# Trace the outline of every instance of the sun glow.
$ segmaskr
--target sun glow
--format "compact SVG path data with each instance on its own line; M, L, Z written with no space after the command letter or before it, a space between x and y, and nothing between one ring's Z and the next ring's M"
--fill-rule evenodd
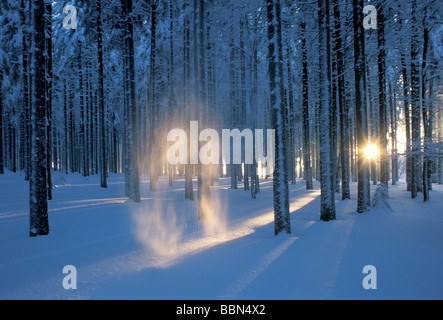
M367 159L376 159L378 154L378 149L377 145L373 144L368 144L365 150L364 149L364 153Z

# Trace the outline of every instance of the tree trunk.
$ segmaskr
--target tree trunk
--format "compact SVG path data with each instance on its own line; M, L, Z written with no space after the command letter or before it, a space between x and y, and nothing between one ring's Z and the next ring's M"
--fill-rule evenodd
M251 59L252 59L251 74L250 81L251 79L251 98L250 102L251 112L251 124L252 128L256 128L257 124L257 112L256 112L258 105L257 106L258 96L257 98L258 90L258 59L257 36L255 36L253 44L253 53ZM255 143L255 132L253 133L254 139L253 151L254 153L253 160L254 162L252 166L251 173L251 195L253 199L256 199L256 196L259 191L259 179L257 171L257 167ZM257 22L256 20L255 28L255 32L257 32Z
M420 161L421 141L420 137L421 133L421 127L420 129L421 119L420 82L419 59L418 27L417 26L418 21L417 12L417 5L416 0L412 0L412 10L411 53L411 95L412 117L412 162L411 166L412 168L411 175L411 197L412 199L416 198L419 190L419 184L420 180L419 173Z
M91 109L92 109L90 92L92 91L90 78L91 78L88 66L86 63L84 68L85 74L85 123L84 127L85 133L84 141L85 147L85 166L86 176L89 176L91 171L90 161L91 157L90 150L92 146L91 139L90 141L91 136L91 132L90 127L92 117L91 116Z
M380 179L382 186L388 190L389 180L388 150L387 133L388 124L387 121L387 105L386 82L386 62L385 39L385 23L383 3L380 2L378 9L378 29L377 27L378 35L378 63L379 97L379 127L378 131L379 135L380 161ZM382 194L388 197L388 192Z
M80 127L80 134L79 134L81 150L80 154L81 158L81 168L82 176L85 177L87 176L86 165L86 155L85 151L86 147L85 136L85 125L86 127L85 118L85 105L84 100L85 102L84 75L83 77L84 71L82 57L83 54L81 40L78 40L78 59L79 89L78 87L80 98L80 119L79 123Z
M30 189L30 228L29 235L32 237L49 234L48 210L47 197L47 180L46 133L46 108L45 75L46 75L45 64L45 5L43 0L34 0L32 4L33 17L34 37L33 71L34 75L34 102L31 109L32 143L31 159L32 167L32 173L29 185Z
M95 173L95 169L96 165L94 160L95 156L95 140L96 142L95 133L95 124L96 116L95 111L94 98L92 82L92 64L90 60L88 63L89 85L89 107L90 111L89 132L89 150L90 168L90 172L93 176Z
M295 117L294 96L294 92L292 82L292 70L290 56L289 45L287 45L286 50L287 59L286 60L286 64L288 84L287 83L288 89L287 95L288 105L287 111L288 115L288 147L289 171L289 180L291 180L292 185L296 185L295 158Z
M169 124L171 128L173 124L175 106L174 87L174 79L173 75L174 69L174 41L173 34L174 30L173 9L173 5L172 0L169 0L169 43L170 49L168 63L168 77L169 95L168 100L169 98L169 103L168 108L169 106L170 119ZM176 166L173 166L168 163L167 164L169 171L169 186L172 188L175 175Z
M151 1L151 45L150 68L150 92L149 96L150 104L150 127L149 142L150 146L149 150L150 154L150 162L149 166L150 170L150 190L155 193L157 189L157 166L156 161L158 160L156 155L157 148L156 133L158 116L156 91L156 53L157 49L156 42L157 14L157 6L156 1Z
M191 88L190 84L191 80L191 60L190 62L191 55L190 46L191 48L190 40L190 21L189 14L184 15L184 46L183 50L184 62L184 111L186 115L185 118L185 126L187 129L187 135L189 138L190 132L189 126L191 119L191 109L189 108L190 98L190 92L189 94ZM193 201L194 197L192 175L192 171L193 169L190 163L190 153L189 142L188 145L188 158L187 164L185 167L185 198ZM184 12L189 7L189 3L185 1L184 6Z
M422 113L424 129L424 149L423 172L423 176L422 180L423 184L423 201L426 202L430 200L430 184L432 184L432 179L430 179L431 167L431 161L427 153L428 153L429 149L428 145L432 142L432 131L430 130L429 107L429 101L426 97L426 82L427 78L426 76L427 60L429 37L429 31L424 24L424 46L422 64L422 88L421 92L422 106ZM425 13L425 21L428 17Z
M329 13L328 5L329 1L325 0L318 0L319 28L319 88L321 100L320 103L319 122L320 138L320 152L321 202L320 215L322 221L336 220L335 204L333 182L335 178L332 171L331 142L331 109L330 105L331 91L330 82L331 78L330 65L330 47L328 43L327 31L329 27L327 16Z
M199 46L198 54L199 54L199 97L199 123L206 126L207 116L207 105L206 82L206 67L205 44L205 0L199 0L198 36ZM210 206L210 200L209 167L208 165L199 164L198 189L198 213L199 219L204 219L209 218Z
M75 139L74 135L75 131L75 122L73 110L74 109L73 104L74 96L73 91L74 90L70 89L69 94L69 138L70 142L69 144L70 148L69 153L69 165L71 173L75 173L75 151L74 153L75 147Z
M328 84L329 114L330 146L330 155L331 177L331 188L333 194L340 191L337 182L337 170L338 166L337 164L338 160L337 149L337 111L338 107L337 102L337 70L336 59L332 59L331 40L330 6L330 0L325 0L325 12L326 34L327 69Z
M406 148L406 173L407 191L412 191L412 159L411 148L412 144L411 139L411 116L409 100L409 92L410 84L406 65L406 61L404 56L402 53L401 63L402 61L402 68L403 88L404 110L405 114L405 118Z
M304 172L306 183L306 190L313 190L312 172L311 165L311 152L310 148L311 144L310 137L310 128L309 105L309 86L308 63L307 57L306 38L306 25L304 21L301 26L303 34L302 43L302 54L303 74L302 78L303 86L303 156Z
M23 71L23 103L24 123L23 138L24 142L23 151L23 156L25 176L25 181L29 181L30 175L30 129L29 122L30 124L29 109L30 105L29 86L29 70L28 72L29 64L28 39L28 33L26 30L27 26L27 22L25 14L26 12L26 8L25 1L21 0L21 7L20 11L21 23L23 30L23 35L22 39L23 51L22 63ZM0 158L2 158L2 154L0 151ZM0 172L1 172L3 168L0 168ZM0 126L1 129L1 123Z
M236 78L235 55L234 38L233 36L231 37L230 50L229 80L230 86L230 100L231 120L231 124L235 129L238 125L237 120L237 108L238 108L236 96L236 91L237 89ZM237 165L230 160L231 189L235 190L238 188L237 181ZM231 34L234 32L232 28L230 28ZM231 155L233 154L231 145Z
M101 188L107 188L107 175L108 171L107 160L106 145L105 125L106 121L105 120L106 116L105 112L104 93L104 82L103 49L103 34L101 18L102 13L101 4L101 0L97 0L97 26L98 48L98 61L99 81L99 85L98 89L99 93L100 123L100 143L101 147L100 151L101 183Z
M241 123L241 129L245 129L247 121L246 116L246 59L245 54L244 31L244 22L242 17L240 20L240 107L241 113L240 117ZM249 190L249 166L244 162L244 189L245 191ZM242 156L242 162L244 159L243 154Z
M123 5L125 17L125 40L127 56L126 62L127 64L127 72L128 80L127 78L129 98L127 105L128 124L129 124L127 136L127 149L130 156L129 161L130 172L128 176L129 194L130 199L136 202L140 202L140 188L139 175L137 137L138 130L137 129L137 115L136 96L135 73L134 41L133 18L132 14L133 8L133 0L124 0L124 5Z
M269 55L269 67L272 119L272 126L275 130L275 150L274 173L273 183L274 187L274 224L275 236L284 231L289 234L291 233L289 205L289 197L288 172L286 163L287 133L286 122L284 118L285 112L284 87L282 83L283 79L283 62L279 52L281 52L279 46L281 43L278 39L281 35L280 0L267 0L268 41Z
M391 130L392 152L391 150L392 156L391 164L392 176L392 185L396 185L398 180L398 149L397 144L398 146L397 139L397 113L396 94L393 90L393 86L392 83L389 83L389 93L390 99L389 97L390 107Z
M45 33L46 37L45 41L46 47L46 80L45 84L46 90L46 118L47 124L46 135L47 133L46 139L47 145L46 149L47 163L46 161L47 168L48 200L52 200L52 195L53 183L52 172L53 168L52 163L53 159L52 148L52 134L53 130L52 125L52 101L53 81L52 58L52 3L45 4L46 24L46 31Z
M64 152L63 154L64 158L63 165L65 174L68 174L69 167L68 164L68 153L69 155L68 148L68 138L69 134L68 123L68 104L69 106L68 97L67 87L66 83L67 81L68 80L64 79L64 86L63 90L64 102L64 108L63 112L64 118Z
M334 38L335 40L335 50L337 57L337 78L338 100L340 119L340 153L341 169L342 191L342 200L350 199L350 170L349 161L350 157L349 150L349 133L350 131L348 127L348 112L349 112L345 98L344 62L343 43L341 32L341 20L340 9L338 0L334 0L333 7L334 12L335 34Z
M358 166L358 197L357 212L362 213L368 210L370 202L369 178L369 167L367 159L365 159L364 149L366 148L368 141L368 130L367 113L366 90L365 86L366 82L365 77L366 64L365 59L363 21L363 0L353 0L354 44L355 86L355 99L356 121L358 158L357 168Z

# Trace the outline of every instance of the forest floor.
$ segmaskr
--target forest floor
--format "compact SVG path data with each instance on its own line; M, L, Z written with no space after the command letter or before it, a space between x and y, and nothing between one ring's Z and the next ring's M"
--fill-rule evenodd
M275 237L273 227L272 181L261 181L261 192L254 201L246 191L229 189L230 179L220 179L219 184L211 189L212 199L211 218L203 222L197 220L196 202L184 200L184 181L179 177L169 189L166 176L160 179L157 193L150 193L148 177L142 179L142 202L137 204L124 197L124 175L109 175L109 189L100 189L98 176L84 178L79 175L55 175L54 200L49 202L50 236L29 239L29 196L28 185L20 174L5 173L0 179L0 299L152 299L159 300L182 299L258 299L262 300L325 299L443 299L443 186L434 186L429 203L423 203L421 199L411 200L403 182L390 188L390 210L373 210L364 214L356 214L356 185L352 184L352 200L337 200L337 221L325 222L319 220L320 194L317 182L315 191L306 191L304 181L290 187L292 234ZM363 269L367 264L377 268L377 290L364 290L362 283L364 278ZM63 268L67 265L75 266L77 271L77 290L63 289Z

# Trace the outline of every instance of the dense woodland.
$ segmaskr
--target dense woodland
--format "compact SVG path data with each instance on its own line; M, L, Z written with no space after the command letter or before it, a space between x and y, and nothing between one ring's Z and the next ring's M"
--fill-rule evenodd
M150 176L151 191L155 193L159 176L168 175L171 187L177 175L186 178L185 198L199 203L199 218L205 219L210 201L210 188L220 176L230 177L232 189L244 188L246 197L256 198L260 194L259 179L274 179L275 234L291 231L289 216L289 185L305 181L307 190L314 188L313 180L320 181L321 193L320 218L325 221L335 220L335 201L350 199L350 183L358 183L358 213L365 213L375 201L388 201L390 185L405 177L412 198L422 197L429 202L432 184L443 184L442 124L443 70L443 3L437 0L320 0L316 1L260 0L94 0L88 1L2 0L0 13L0 173L21 171L30 183L30 237L49 233L48 202L52 199L54 173L80 173L84 176L101 175L101 187L106 188L108 173L124 173L126 178L126 195L136 202L140 201L140 175ZM174 128L189 129L189 121L199 121L200 128L229 129L275 129L275 157L273 175L266 172L261 163L234 165L170 165L166 158L168 131ZM64 27L65 5L75 6L77 15L76 29ZM374 28L365 28L363 22L371 14L363 10L366 5L376 6L376 18L368 22ZM370 156L365 152L370 145L378 146L376 156ZM370 184L378 185L377 194L371 198Z

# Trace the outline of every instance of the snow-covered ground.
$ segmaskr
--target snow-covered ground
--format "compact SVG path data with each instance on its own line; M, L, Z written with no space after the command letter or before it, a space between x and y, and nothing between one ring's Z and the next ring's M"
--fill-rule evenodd
M171 190L167 185L167 178L161 178L158 192L151 195L147 178L142 180L142 203L136 204L124 198L124 175L110 175L108 190L99 188L99 177L84 178L78 175L55 176L54 200L49 203L50 235L46 237L29 238L28 185L19 174L7 173L0 178L0 299L242 299L443 299L443 186L435 186L431 194L431 202L425 204L419 199L411 201L403 183L390 188L392 210L372 211L362 215L356 214L356 186L353 185L352 201L337 201L337 220L332 222L319 222L319 190L307 192L303 181L290 188L292 235L273 236L272 181L262 181L260 194L255 201L244 190L229 190L229 179L221 179L218 186L212 188L212 218L203 223L198 221L195 203L184 200L184 181L179 178ZM361 272L367 264L377 268L377 290L364 290L362 283L365 275ZM62 285L65 275L62 271L67 264L77 268L77 290L65 290Z

